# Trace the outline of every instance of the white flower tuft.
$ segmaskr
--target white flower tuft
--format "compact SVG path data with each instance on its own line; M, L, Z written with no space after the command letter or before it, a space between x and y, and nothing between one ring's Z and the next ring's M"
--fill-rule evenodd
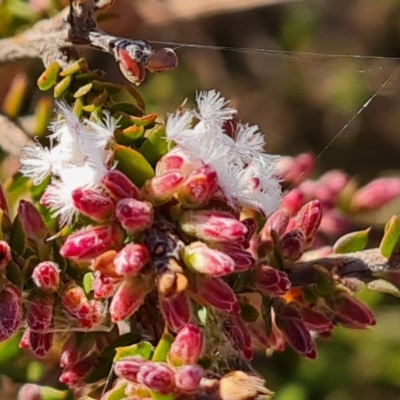
M237 110L225 107L228 103L217 91L213 90L209 92L202 92L197 95L198 110L182 112L178 114L169 115L166 124L166 133L167 139L176 143L181 150L185 152L190 160L199 161L211 167L217 173L220 190L230 206L245 206L259 211L266 215L278 208L281 198L281 190L279 182L275 177L277 156L269 155L264 152L265 141L257 126L252 126L239 122L236 130L230 138L224 131L224 121L234 118ZM192 129L193 116L200 120Z
M113 137L113 133L117 126L117 121L107 113L102 121L98 123L86 120L81 121L64 102L59 102L56 107L60 118L57 122L51 124L50 129L54 132L50 136L51 144L50 148L44 148L38 143L31 147L24 148L21 160L22 167L20 171L23 175L32 179L35 184L39 184L52 173L53 178L45 193L45 201L53 213L53 217L58 217L61 225L73 224L78 215L72 200L72 192L79 188L97 187L109 168L108 164L111 152L106 148ZM54 145L55 140L58 144Z

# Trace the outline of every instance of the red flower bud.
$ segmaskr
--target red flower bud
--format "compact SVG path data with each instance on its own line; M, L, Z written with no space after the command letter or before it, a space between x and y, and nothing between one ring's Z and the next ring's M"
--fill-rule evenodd
M73 283L71 283L65 287L61 294L61 303L68 315L73 318L80 319L86 319L90 315L92 311L92 307L83 290L81 287Z
M382 207L396 198L400 195L400 178L381 178L375 180L357 191L354 196L351 203L351 210L355 212L362 212L380 209Z
M132 233L140 232L146 230L152 225L154 217L154 211L153 207L150 203L137 200L133 198L130 198L121 200L117 203L116 210L116 217L120 222L124 229Z
M156 175L159 176L172 171L180 171L185 176L190 173L193 168L193 164L195 164L194 168L201 167L201 163L193 163L188 156L179 146L176 146L166 154L157 162L156 171Z
M306 240L304 233L298 229L293 229L285 234L280 241L279 246L282 257L290 261L295 261L300 258L303 253L305 248Z
M109 277L105 275L100 271L96 271L92 286L95 298L99 299L111 297L115 292L120 282L120 281Z
M4 271L11 260L12 258L11 253L11 249L8 243L2 240L0 240L0 271Z
M8 212L8 206L7 202L6 193L4 189L3 185L0 184L0 210L5 211L7 214Z
M53 292L57 291L60 283L60 271L58 266L56 263L49 261L44 261L35 266L32 274L32 278L36 286L44 291Z
M45 357L50 350L52 346L53 340L53 333L51 332L46 333L42 333L30 331L29 335L30 347L34 354L39 357Z
M182 186L178 193L179 202L188 207L197 207L207 203L211 199L217 188L217 173L208 166L204 166L191 172L186 178L182 185Z
M113 215L114 209L114 204L112 200L108 197L97 191L92 189L82 189L78 188L73 191L71 195L73 200L74 206L80 213L92 219L92 220L100 222L109 219Z
M46 295L38 295L30 299L28 303L27 310L27 316L26 314L27 323L31 331L43 333L49 330L51 326L53 315L54 297L51 295Z
M304 196L302 192L298 189L292 189L283 197L281 205L281 209L287 209L292 216L296 214L301 208L303 204L304 200Z
M22 318L22 304L21 306L22 299L20 290L17 287L10 283L5 283L0 290L0 334L8 338L16 332L19 328L21 324Z
M78 387L83 384L83 380L85 376L89 374L93 367L93 359L88 358L81 361L74 365L64 369L64 372L60 375L59 380L62 384L63 383L69 387L72 388Z
M219 277L227 275L235 271L235 264L234 260L222 252L210 248L205 244L201 242L194 242L184 248L182 257L186 266L197 273L203 274L214 277Z
M308 153L304 153L299 155L294 158L290 157L283 157L278 163L279 175L285 182L292 183L295 185L297 185L307 178L313 169L314 168L315 158L312 154Z
M124 279L112 299L110 307L110 314L113 322L117 322L125 319L131 316L142 304L147 294L151 288L149 283L143 279L138 277Z
M254 285L261 293L267 296L279 296L285 294L289 292L291 288L291 284L289 279L286 273L278 270L269 266L264 265L258 268L257 268L253 276Z
M30 332L29 328L26 328L25 331L24 331L19 343L19 348L27 350L29 350L31 349L30 345L30 341L29 336L30 338Z
M333 330L333 325L329 318L328 318L323 314L315 310L308 307L301 307L300 311L304 322L307 328L312 331L319 332L327 332Z
M176 370L175 375L175 381L176 387L179 391L190 394L195 392L199 389L200 382L204 375L204 370L200 367L196 365L186 365Z
M195 364L201 355L203 348L203 333L200 328L195 325L191 324L186 324L178 333L170 349L169 356L169 363L174 366L189 365Z
M49 234L49 232L45 224L41 215L32 203L21 199L18 209L18 214L20 218L23 228L27 238L38 244L43 244Z
M346 326L357 329L363 329L369 326L372 326L376 324L374 316L369 308L357 299L346 292L336 292L328 302L328 305L334 310L336 315L341 323Z
M158 393L165 394L171 393L175 387L175 379L174 372L167 366L163 364L159 363L148 362L141 366L137 375L138 382L142 384L148 388Z
M192 312L190 302L185 293L182 292L174 296L169 297L160 299L160 305L165 319L168 326L171 331L176 332L180 331L191 319Z
M115 363L114 368L114 373L119 377L127 380L133 382L137 382L137 375L140 368L149 361L143 359L138 356L134 356L132 357L127 357L119 360Z
M165 203L169 201L172 197L180 188L182 184L184 178L181 172L177 171L172 171L166 173L162 175L156 176L146 181L142 188L142 193L144 198L152 203L152 204L157 206Z
M314 360L316 356L316 346L303 320L299 311L293 306L289 304L285 304L280 309L276 311L276 323L278 327L282 332L286 340L294 350L306 357Z
M320 224L322 216L322 208L321 204L319 200L313 200L304 205L301 209L299 213L296 218L296 227L304 233L308 243L312 242L315 235Z
M102 184L111 196L116 200L120 200L128 198L140 199L140 190L130 180L127 176L117 169L113 169L108 171L102 180Z
M116 224L105 226L96 226L82 229L70 235L66 240L60 250L60 253L63 257L76 260L88 260L97 257L105 251L115 248L118 248L122 243L125 236L120 227Z
M196 278L196 283L195 296L199 296L203 301L220 310L229 313L235 313L235 314L240 312L240 307L238 301L234 292L227 283L222 280L223 279L200 277L200 276Z
M235 267L235 272L246 271L250 269L255 263L255 260L249 252L238 245L221 244L221 245L216 246L216 249L220 251L230 257L234 261Z
M244 241L248 232L248 228L242 223L227 212L217 211L202 210L200 211L188 211L184 212L179 220L180 226L183 231L188 234L207 241L223 242Z
M113 262L115 267L115 271L118 275L125 276L133 276L137 275L140 271L148 262L150 258L150 254L148 248L143 244L136 244L132 243L127 245L118 253Z

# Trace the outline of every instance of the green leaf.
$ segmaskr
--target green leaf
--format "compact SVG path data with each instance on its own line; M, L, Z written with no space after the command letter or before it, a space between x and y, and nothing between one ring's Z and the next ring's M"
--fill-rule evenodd
M105 400L122 400L127 398L126 395L125 390L127 386L127 383L122 381L120 381L108 394L105 398Z
M171 394L164 395L153 391L150 391L151 396L153 400L175 400L175 397Z
M23 289L22 288L24 284L24 279L21 267L12 260L12 261L8 263L6 271L6 275L9 280L15 285L21 289Z
M168 152L169 146L165 134L165 127L162 125L160 125L147 132L147 139L142 145L140 149L141 154L148 160L150 164L154 166L159 159Z
M11 233L10 240L10 246L15 252L21 256L23 256L24 253L27 245L27 240L19 215L17 215L14 220Z
M116 354L114 358L114 362L127 357L139 356L143 359L149 360L153 353L153 346L149 342L143 341L141 342L130 346L124 347L120 347L116 348Z
M172 344L174 340L174 338L171 334L167 333L164 333L159 342L156 348L152 357L152 361L157 362L166 362L167 360L168 354Z
M128 147L120 145L114 145L114 156L116 161L118 161L117 169L124 173L127 176L139 187L143 185L145 181L153 177L154 175L154 170L145 158L137 151Z
M389 258L392 254L396 248L400 235L400 223L399 218L394 214L386 223L384 231L384 235L381 241L379 248L381 253L383 257Z
M92 272L89 272L85 274L83 280L83 287L86 294L88 294L92 291L93 285L94 277Z
M334 253L338 254L342 254L354 252L363 250L367 244L369 232L370 232L370 228L364 230L350 233L343 236L337 240L333 247Z
M400 289L391 283L383 279L377 279L368 283L368 285L367 285L369 289L383 293L389 294L396 297L400 297Z
M19 342L22 336L18 335L14 335L9 339L5 341L0 343L0 364L3 364L7 362L17 356L21 351L19 348Z

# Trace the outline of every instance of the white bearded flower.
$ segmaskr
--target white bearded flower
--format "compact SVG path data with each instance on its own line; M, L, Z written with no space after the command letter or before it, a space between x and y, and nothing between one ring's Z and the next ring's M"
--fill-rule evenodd
M189 159L200 161L204 164L209 166L217 173L219 186L227 202L232 206L243 206L255 209L267 215L274 211L279 205L281 198L281 190L279 182L275 177L277 156L269 155L264 152L265 141L257 126L249 126L248 124L238 123L237 129L230 138L224 131L224 122L234 117L237 111L232 108L227 108L228 101L221 97L219 93L213 90L209 92L201 92L197 96L198 111L192 112L188 111L168 116L166 133L167 139L174 142L188 155ZM199 122L191 129L192 116L198 118Z
M65 103L58 103L57 108L62 118L50 126L54 133L50 136L51 144L50 149L44 148L39 144L24 148L23 152L21 173L32 179L35 184L40 184L48 175L53 174L52 184L47 187L45 194L45 203L52 211L54 217L58 217L62 226L75 222L78 213L74 206L72 199L72 192L79 188L97 188L108 170L109 152L106 147L113 137L113 133L117 126L117 122L109 114L105 114L105 119L98 124L91 121L85 120L81 122L78 118ZM53 146L55 140L57 145Z

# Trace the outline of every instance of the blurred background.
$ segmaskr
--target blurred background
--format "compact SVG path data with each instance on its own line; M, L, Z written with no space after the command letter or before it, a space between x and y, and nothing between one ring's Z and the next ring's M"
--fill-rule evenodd
M153 41L155 47L166 47L161 42L174 42L166 46L176 49L181 65L174 71L149 76L139 89L150 110L157 110L161 119L178 107L186 97L192 103L197 90L217 89L238 108L240 119L258 125L266 137L268 152L285 155L313 152L317 157L316 177L328 169L341 168L363 184L377 176L400 174L400 0L324 0L312 1L240 0L117 0L114 6L100 17L100 25L103 30L117 35ZM374 330L358 332L337 328L333 338L319 343L318 361L306 361L290 351L268 357L259 353L254 365L266 378L271 389L277 391L277 400L400 400L400 299L366 291L360 295L376 310L378 325ZM23 87L27 94L19 109L24 123L29 124L29 116L41 101L50 101L47 94L37 92L35 82L42 70L40 62L31 61L0 65L0 104L6 111L9 89ZM0 37L6 37L23 30L37 20L52 14L65 5L54 0L0 0ZM38 365L19 371L16 343L7 343L0 348L0 371L3 375L3 386L8 383L7 375L17 379L39 380ZM124 79L110 56L100 53L89 53L88 57L91 67L107 70L107 79L118 82ZM0 176L3 181L18 168L18 161L1 152ZM364 107L362 111L341 134L342 128ZM389 79L389 84L380 88Z

